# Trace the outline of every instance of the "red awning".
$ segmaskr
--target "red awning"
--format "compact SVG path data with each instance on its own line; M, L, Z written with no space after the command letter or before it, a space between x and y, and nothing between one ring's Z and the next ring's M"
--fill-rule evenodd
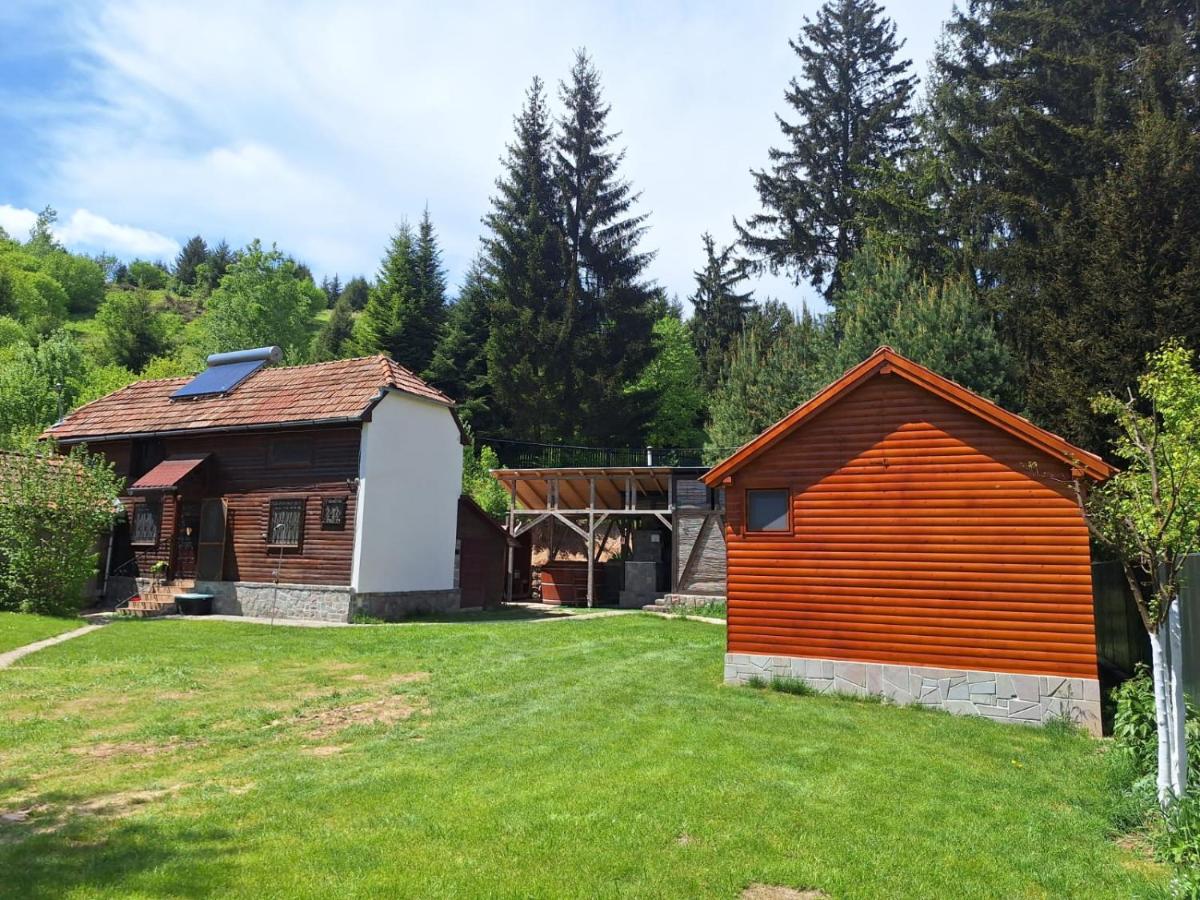
M174 490L182 480L208 458L209 454L170 457L157 465L128 487L129 492L161 491Z

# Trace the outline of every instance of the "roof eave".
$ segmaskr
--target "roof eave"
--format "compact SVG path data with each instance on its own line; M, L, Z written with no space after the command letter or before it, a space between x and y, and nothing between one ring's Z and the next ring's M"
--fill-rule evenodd
M1111 477L1117 470L1098 456L1076 447L1019 416L909 360L887 347L882 347L863 361L712 468L701 480L710 488L718 486L737 471L755 459L830 403L860 386L868 379L885 371L895 373L935 395L1071 466L1099 482Z

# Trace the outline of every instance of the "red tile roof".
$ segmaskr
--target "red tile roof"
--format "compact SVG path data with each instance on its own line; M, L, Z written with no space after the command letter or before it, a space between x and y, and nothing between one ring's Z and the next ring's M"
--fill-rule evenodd
M189 474L208 458L209 454L170 457L152 468L127 488L128 492L169 490L174 488Z
M389 388L452 407L453 400L384 355L301 366L261 369L227 395L171 401L170 395L191 378L176 378L137 382L79 408L42 435L67 443L128 435L201 430L215 430L362 419Z

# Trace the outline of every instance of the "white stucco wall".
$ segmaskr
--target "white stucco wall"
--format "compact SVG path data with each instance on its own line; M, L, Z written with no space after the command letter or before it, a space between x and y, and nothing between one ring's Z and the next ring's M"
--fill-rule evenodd
M375 408L370 421L363 426L362 435L352 586L358 592L379 592L445 590L453 588L458 498L461 491L462 448L459 431L448 408L398 392L390 392Z

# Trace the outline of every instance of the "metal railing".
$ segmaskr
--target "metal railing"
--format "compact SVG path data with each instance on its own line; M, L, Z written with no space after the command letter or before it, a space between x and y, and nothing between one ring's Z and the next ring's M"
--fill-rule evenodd
M645 466L706 467L730 453L734 449L712 448L622 448L600 447L520 441L487 436L475 436L476 447L488 446L495 452L502 468L572 468Z

